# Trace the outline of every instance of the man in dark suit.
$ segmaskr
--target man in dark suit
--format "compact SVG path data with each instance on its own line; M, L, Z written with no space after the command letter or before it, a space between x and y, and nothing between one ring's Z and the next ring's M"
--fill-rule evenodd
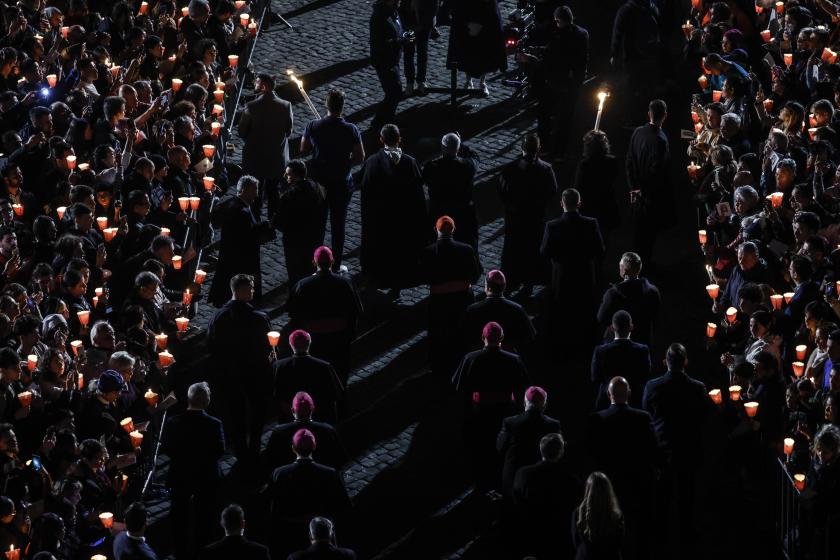
M306 546L305 531L312 518L318 516L328 516L333 519L348 512L352 506L341 476L335 469L317 463L311 458L317 444L314 435L306 429L301 429L293 436L292 448L297 458L293 464L276 468L273 474L270 489L272 526L276 529L272 546L272 555L279 558Z
M595 283L595 270L605 252L605 248L597 220L579 214L581 200L579 192L574 189L567 189L560 195L564 212L559 218L549 221L546 225L540 251L552 264L552 290L554 307L552 315L554 329L567 344L587 343L594 333L595 297L593 290Z
M245 519L243 508L236 504L230 504L222 511L221 524L225 534L224 538L205 547L200 551L199 560L230 560L238 558L252 560L271 560L268 548L263 545L250 540L244 537Z
M208 325L208 343L216 370L219 387L223 390L226 412L225 420L236 455L241 458L250 452L253 457L257 456L264 422L267 394L270 389L269 358L271 351L267 335L272 328L266 315L253 307L251 303L254 293L254 278L245 274L237 274L230 282L232 297L211 319Z
M632 316L634 325L633 334L635 341L651 346L653 327L660 309L661 299L658 288L646 279L640 276L643 263L638 254L631 252L622 254L619 264L619 273L622 281L608 288L604 294L598 312L597 317L601 327L605 329L605 341L611 340L613 334L608 331L616 311L625 310Z
M384 98L378 106L371 128L376 129L387 123L393 123L397 107L403 94L399 68L403 47L410 40L403 36L404 32L398 12L399 0L377 0L373 5L373 10L369 23L370 61L377 74L384 93Z
M274 397L279 400L281 408L281 420L288 420L292 411L293 398L301 391L308 393L318 403L319 408L315 418L333 424L337 421L338 404L344 392L344 388L333 367L326 361L311 356L309 352L311 341L310 335L306 331L298 329L290 334L289 343L293 351L293 356L278 361L273 365Z
M612 482L623 511L627 525L625 550L628 551L627 557L640 559L649 557L647 542L648 529L645 523L651 514L656 490L655 485L660 456L650 414L628 405L628 399L633 395L629 383L622 377L613 377L608 386L610 405L607 409L596 412L590 416L586 441L596 469L605 473Z
M195 552L210 540L208 532L213 525L215 496L221 480L220 460L225 451L222 423L205 412L210 403L210 387L206 382L190 385L187 396L189 406L185 413L172 417L167 421L162 438L160 452L170 458L167 483L171 491L171 512L175 558L193 558ZM193 537L192 541L184 535L193 525Z
M643 398L643 408L651 414L660 450L664 453L666 463L658 494L660 513L666 512L676 502L679 517L678 526L683 542L689 542L694 533L693 522L696 476L698 466L703 456L703 449L701 428L712 405L703 384L687 375L685 369L688 362L687 353L683 345L676 343L670 346L666 354L666 363L668 370L663 376L650 380L645 387Z
M309 528L309 532L311 545L307 549L296 552L290 555L287 560L356 560L356 555L352 550L336 546L333 524L330 520L324 517L314 517L310 523Z
M481 344L481 328L489 322L496 322L501 325L505 333L503 348L521 355L527 354L529 347L536 337L536 332L528 314L521 305L505 297L506 281L505 275L499 270L491 270L487 275L485 281L485 293L487 297L471 305L467 308L463 331L467 341L467 347L471 349L479 348Z
M560 528L571 527L572 511L579 505L582 495L582 486L580 481L562 459L565 451L565 441L560 433L554 433L543 436L539 443L539 448L542 459L534 465L522 467L517 473L514 480L513 497L523 527L527 527L529 538L526 543L527 553L535 555L539 558L570 558L573 553L570 531Z
M263 461L268 473L272 473L276 468L294 462L295 456L292 450L292 440L295 433L302 429L307 429L316 437L317 445L313 457L317 462L338 470L347 462L348 458L347 454L339 439L336 429L327 423L312 420L312 415L315 409L315 405L311 396L305 392L298 392L292 402L292 410L294 417L294 421L278 425L272 429L267 443L263 453Z
M114 560L157 560L157 556L153 549L146 543L145 534L148 518L145 506L140 502L134 502L125 510L124 521L127 529L115 537L113 545Z
M253 212L258 216L264 199L267 203L268 219L272 219L276 211L279 199L279 187L283 179L289 158L288 139L293 129L293 116L291 103L275 95L275 79L269 74L259 73L255 82L256 98L247 104L240 116L238 132L243 141L242 164L245 173L255 176L259 181L259 197L251 202Z
M596 409L605 408L609 403L607 388L612 378L620 374L630 382L631 394L631 404L639 406L644 385L648 380L650 375L651 365L649 349L646 345L633 342L630 337L633 326L632 318L628 312L622 310L615 313L612 322L612 328L615 336L614 340L595 348L592 359L591 368L591 381L597 385L597 392L595 404Z
M497 449L504 458L502 481L504 494L509 496L512 494L514 478L518 470L522 467L534 464L540 460L539 449L539 443L544 435L560 432L560 422L546 415L547 393L540 387L532 386L525 391L525 411L521 414L504 419L496 443Z

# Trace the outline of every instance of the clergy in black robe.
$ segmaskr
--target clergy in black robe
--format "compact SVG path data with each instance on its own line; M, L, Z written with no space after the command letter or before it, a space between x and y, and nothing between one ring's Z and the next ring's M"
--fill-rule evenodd
M280 197L277 211L274 217L274 226L283 233L283 245L289 286L293 286L302 278L312 273L311 257L317 247L323 245L326 223L326 206L323 188L306 176L307 172L305 163L300 160L291 160L287 166L286 175L289 186Z
M259 184L256 178L247 175L240 178L237 184L237 196L226 203L222 203L217 210L217 223L221 228L221 235L217 270L214 277L209 296L210 301L217 307L222 306L230 297L230 280L237 274L248 274L254 277L255 299L261 298L260 244L271 239L273 233L268 222L259 222L251 211L251 205L256 198Z
M500 270L492 270L487 275L485 282L485 292L487 297L467 307L463 331L467 341L467 347L471 349L479 348L482 343L481 334L483 326L492 321L500 324L505 334L503 348L521 356L526 353L530 345L536 339L536 332L529 316L521 305L505 297L506 278Z
M478 255L478 224L473 199L473 190L478 160L474 153L462 144L458 133L448 133L442 139L442 155L426 163L423 168L423 179L427 186L429 197L430 218L434 221L445 215L450 216L458 226L453 237L457 241L469 244Z
M502 23L497 0L460 0L452 3L452 20L447 60L447 68L457 67L457 69L464 72L470 77L482 77L488 73L507 70L507 54L502 29Z
M484 349L467 353L452 379L455 389L462 398L466 412L464 429L465 445L468 451L477 485L484 490L498 487L500 483L501 462L495 448L495 441L503 419L516 413L517 407L516 396L523 394L528 382L528 374L524 364L517 355L501 349L503 333L500 324L491 322L483 328Z
M349 375L351 344L355 337L357 320L362 311L362 306L358 295L350 280L345 276L331 272L333 257L331 250L323 246L315 250L314 261L317 270L314 274L299 281L290 293L287 307L290 315L290 322L286 329L302 329L310 334L312 341L310 354L331 363L345 386Z
M271 351L267 336L271 326L267 316L253 307L251 303L255 289L253 277L239 273L230 281L229 292L233 296L211 319L208 325L208 345L216 371L217 386L222 389L219 393L225 401L227 412L225 424L237 456L241 457L249 450L254 457L259 453L260 439L265 419L266 397L270 389L269 358ZM251 212L246 204L245 210Z
M308 393L319 405L314 415L316 419L335 424L337 419L337 405L342 396L344 388L335 370L328 362L309 355L311 336L304 330L295 330L289 337L289 343L293 350L293 356L277 361L273 366L274 396L281 405L280 420L287 420L291 418L293 400L300 391Z
M432 230L429 226L421 173L415 159L401 151L399 129L394 125L385 125L380 133L384 148L366 160L361 169L361 204L362 224L361 263L363 272L380 287L396 290L419 284L417 261L420 251L430 240Z
M504 238L501 269L507 278L509 291L515 290L524 283L527 288L539 283L545 283L547 276L547 264L539 250L544 228L547 208L558 190L556 180L552 166L537 157L540 147L539 138L535 135L530 135L523 141L521 157L503 166L500 182L500 197L505 207Z
M430 361L434 372L438 374L451 373L461 355L462 339L460 331L466 309L474 300L471 285L476 282L480 274L479 262L471 246L454 240L455 222L448 216L441 216L437 222L438 241L422 250L420 261L420 268L425 280L430 286L428 331L430 342Z

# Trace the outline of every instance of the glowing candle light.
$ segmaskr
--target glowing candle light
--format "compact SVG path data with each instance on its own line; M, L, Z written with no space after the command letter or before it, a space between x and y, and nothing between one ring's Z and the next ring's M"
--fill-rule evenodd
M55 74L50 74L46 76L47 81L50 88L54 88L56 86L57 82L57 75Z
M38 356L34 354L29 354L27 357L27 366L30 372L34 372L37 368L38 358Z
M747 417L752 418L756 416L759 406L758 402L751 401L744 404L744 406Z
M65 158L66 164L68 169L72 170L76 168L77 156L73 155L69 155Z
M13 210L15 215L18 216L23 216L25 210L22 204L12 204Z
M66 211L66 207L64 206L60 206L56 208L56 212L59 219L60 220L62 220Z
M719 389L713 389L708 392L708 393L712 401L717 405L723 404L722 403L722 397L721 390Z
M145 392L144 397L149 406L155 407L158 402L158 394L154 392L150 389Z
M173 255L171 262L174 270L180 270L182 266L182 257L177 255L176 255L174 257Z
M73 352L74 356L78 356L79 352L83 347L83 342L80 340L73 340L75 341L71 341L70 345Z
M280 333L276 331L271 331L267 333L268 341L271 347L276 347L279 343L280 337Z
M214 186L215 180L213 177L205 176L203 179L203 183L205 190L209 192L214 190Z
M705 245L707 242L707 231L705 230L699 230L698 233L698 238L701 245Z
M803 376L805 366L804 362L800 361L793 361L792 364L792 369L795 377L799 378Z
M120 426L129 434L136 429L135 428L132 417L126 417L120 421Z
M709 322L708 324L707 322L706 334L707 338L714 338L716 332L717 326L717 324Z
M172 354L166 351L158 352L158 360L160 365L165 368L171 366L174 362L174 358Z
M783 443L784 445L784 453L789 459L792 454L794 450L795 442L796 441L792 438L789 437L784 439Z
M801 493L805 488L806 474L794 474L794 485L796 489Z
M783 294L785 301L786 304L790 304L790 302L792 299L794 295L794 293L792 292L786 292Z
M214 145L207 144L203 145L202 146L203 153L206 158L213 158L215 154L216 148Z
M804 345L797 345L795 348L796 355L796 359L799 361L803 361L805 358L807 351L807 345L802 344Z
M114 519L113 513L109 512L101 512L99 516L100 521L104 528L109 529L113 526Z
M180 332L185 332L189 325L190 319L183 317L179 317L175 319L177 330Z
M104 231L108 226L108 218L106 217L97 217L96 220L98 226L101 231Z
M173 78L171 83L171 87L174 92L178 92L183 84L183 80L177 78Z
M89 322L90 318L90 311L87 310L77 311L77 317L79 321L82 326L87 326Z
M717 299L721 287L717 284L710 284L706 286L706 290L709 296L713 301Z
M742 387L738 385L732 385L729 388L730 401L740 401Z
M135 449L139 448L142 443L143 439L143 434L140 432L135 430L129 434L133 448Z
M194 282L199 285L204 284L202 283L206 280L207 272L203 270L199 269L198 268L195 272Z
M168 340L168 335L164 334L165 333L155 334L155 340L157 349L162 351L166 349Z
M737 317L737 309L734 307L729 307L726 311L726 315L727 321L731 324L735 322Z
M228 59L229 65L232 68L236 68L238 65L239 56L238 55L230 54L232 55L228 55Z
M774 309L779 310L782 308L784 300L783 296L780 294L774 294L770 296L771 303Z

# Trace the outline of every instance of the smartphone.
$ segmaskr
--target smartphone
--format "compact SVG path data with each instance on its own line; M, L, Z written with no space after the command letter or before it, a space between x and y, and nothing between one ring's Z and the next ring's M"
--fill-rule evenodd
M38 455L33 455L31 461L31 465L35 471L40 471L42 468L42 464Z
M161 106L164 107L168 107L170 101L169 98L169 93L163 93L162 96Z

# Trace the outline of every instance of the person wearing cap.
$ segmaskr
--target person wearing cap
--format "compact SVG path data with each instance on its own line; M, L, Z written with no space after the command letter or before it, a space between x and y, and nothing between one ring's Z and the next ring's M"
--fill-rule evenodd
M302 278L311 274L311 256L314 250L323 244L325 234L327 211L324 188L308 178L306 165L300 158L289 162L286 167L285 178L288 185L279 199L273 221L273 226L282 233L282 242L289 286L293 286Z
M460 330L466 309L475 300L470 286L478 280L481 271L476 253L470 245L454 240L455 223L450 216L442 216L436 221L437 241L423 250L420 255L420 269L424 278L430 287L428 318L428 328L430 347L430 359L432 370L440 376L449 374L455 366L462 353L462 338Z
M119 421L123 419L124 415L117 402L125 386L123 378L116 370L105 370L98 378L95 389L84 396L76 418L79 439L97 439L104 438L104 443L113 454L131 451L133 447L124 429L120 426Z
M661 459L650 414L627 403L632 395L631 386L625 378L618 376L610 379L607 390L610 404L608 408L593 413L588 419L586 440L588 453L594 461L594 467L606 474L612 482L627 522L628 550L636 550L635 558L646 558L650 557L646 541L650 532L648 520L654 502L656 478Z
M340 473L334 469L316 462L312 457L317 445L314 434L306 429L299 429L292 438L292 448L297 458L292 464L279 467L273 471L269 490L271 499L271 521L273 529L272 556L276 558L284 558L289 554L306 546L306 529L310 521L317 516L327 516L333 519L340 518L351 511L352 504Z
M333 523L330 519L323 517L314 517L309 525L309 531L310 545L307 549L296 552L289 556L287 560L356 560L356 554L350 549L338 547L335 543L335 536Z
M458 226L453 238L457 241L469 244L478 255L478 223L473 198L474 182L479 158L462 142L458 132L450 132L441 138L441 155L425 164L422 171L423 179L427 186L429 197L430 218L434 220L443 215L449 215Z
M467 308L464 320L463 332L469 349L477 349L482 345L481 336L481 328L489 322L497 322L502 326L505 336L503 347L508 350L519 354L528 363L527 354L536 337L536 331L528 314L521 305L505 297L506 283L506 276L499 270L491 270L487 275L485 281L485 298L472 304Z
M293 352L292 356L276 361L272 367L274 397L281 403L281 420L287 420L293 408L295 396L301 391L308 393L320 406L314 418L335 424L338 417L338 404L344 392L344 387L335 370L329 363L310 354L311 338L306 331L298 329L292 332L289 337L289 344Z
M504 238L501 263L501 268L508 280L507 293L509 294L523 286L524 295L530 295L535 284L545 284L548 276L546 262L539 252L548 207L557 193L557 181L551 165L539 158L540 140L536 134L529 134L523 139L520 156L502 168L500 178L500 198L505 208L504 227Z
M511 496L513 488L514 478L518 469L524 466L531 465L539 461L539 443L542 437L550 433L560 432L560 422L545 414L547 402L547 392L540 387L532 386L525 391L524 399L525 405L524 412L504 419L496 441L496 448L504 459L502 475L502 488L505 495Z
M647 345L634 342L630 338L633 327L633 319L627 311L621 310L614 314L612 322L612 330L614 334L614 340L596 347L592 356L591 367L591 380L597 387L595 407L597 411L609 405L609 399L607 393L608 386L616 375L623 374L625 380L629 380L631 390L629 399L633 406L640 406L642 393L645 383L650 379L651 367L650 351Z
M226 412L223 416L235 454L241 458L247 455L254 457L258 455L266 408L266 397L271 385L269 357L272 351L267 336L272 327L267 316L252 305L255 290L254 278L246 274L236 274L229 283L231 298L222 308L217 311L208 323L208 346L211 350L215 372L223 398Z
M338 470L349 460L347 454L341 443L336 429L329 424L311 419L316 408L312 398L308 393L302 391L295 394L292 404L293 421L278 425L271 429L268 441L262 453L263 464L268 473L272 473L277 467L292 463L295 458L291 448L292 437L301 429L306 429L313 433L318 444L312 458L320 463Z
M224 531L225 537L203 548L198 556L199 560L230 560L237 559L260 560L270 560L270 554L268 548L261 544L244 537L246 523L244 510L237 504L229 504L221 513L221 526Z
M290 317L288 330L301 329L309 333L312 343L310 350L312 355L328 362L335 368L342 385L346 385L350 370L351 345L356 335L357 322L362 312L362 303L350 279L343 275L332 272L334 260L332 251L325 245L315 250L313 257L315 273L300 280L290 291L287 307Z
M416 160L402 151L399 127L388 123L380 130L380 140L384 147L365 161L360 171L362 239L360 256L363 273L376 288L389 289L391 299L397 299L401 290L419 284L417 261L420 252L430 240L431 229L428 225L428 217L421 173Z
M176 559L193 558L197 550L210 542L213 520L217 514L215 506L216 496L222 477L219 461L225 452L225 440L221 421L206 412L211 400L210 386L205 382L191 384L187 392L187 411L181 414L169 417L163 429L160 451L171 459L166 482L171 492L171 519ZM192 542L183 536L192 524L194 528Z
M489 490L498 487L500 482L501 462L494 445L503 419L513 415L518 407L516 399L518 395L523 395L529 380L527 369L519 356L501 349L504 332L498 323L491 322L483 327L482 336L485 345L483 349L471 352L465 356L453 377L452 382L463 403L466 411L464 429L465 446L471 459L473 474L480 489Z

